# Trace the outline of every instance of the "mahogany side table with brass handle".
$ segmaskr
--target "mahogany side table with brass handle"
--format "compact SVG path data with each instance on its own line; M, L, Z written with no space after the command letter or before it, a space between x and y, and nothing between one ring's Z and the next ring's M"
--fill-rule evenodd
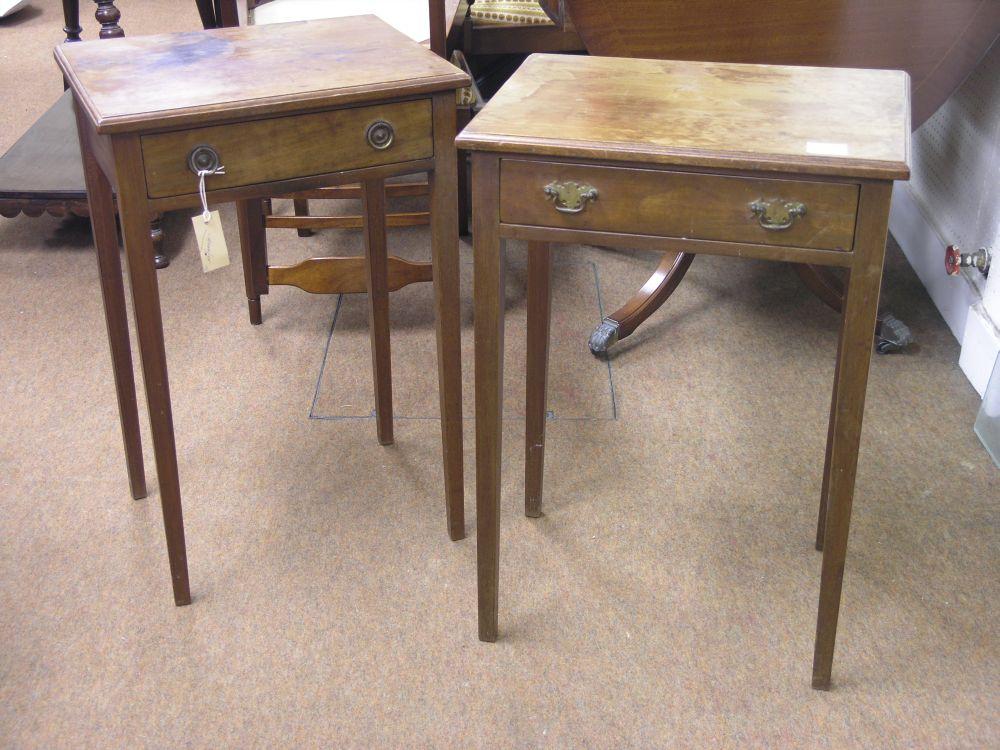
M243 262L253 261L247 247L264 233L263 220L246 206L270 195L361 182L365 208L364 290L368 291L378 438L392 443L391 377L389 356L388 291L415 280L386 253L384 180L399 174L431 173L431 237L447 523L452 539L464 537L458 258L455 129L455 90L468 84L468 76L372 15L302 23L249 27L60 45L55 56L73 90L132 496L145 497L146 489L112 189L117 193L156 462L175 604L191 602L161 311L148 230L151 212L201 206L199 187L204 186L207 203L238 201ZM326 266L346 259L320 258L304 262L306 272L321 276ZM249 274L247 299L254 301Z
M908 178L909 80L905 72L678 62L534 54L517 71L457 139L460 148L472 151L475 283L476 478L479 637L486 642L498 638L499 535L504 323L504 239L528 241L525 513L537 517L541 511L552 274L550 242L577 243L687 253L701 253L823 265L844 269L847 277L817 532L817 548L824 551L811 684L826 689L830 681L861 427L883 263L892 180ZM759 123L780 119L781 128L760 128ZM842 157L816 156L816 152L850 154Z

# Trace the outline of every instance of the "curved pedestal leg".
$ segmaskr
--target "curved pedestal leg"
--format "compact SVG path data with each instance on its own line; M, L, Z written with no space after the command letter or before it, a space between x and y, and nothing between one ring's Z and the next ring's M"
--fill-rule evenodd
M838 313L842 312L844 295L844 285L840 278L827 269L805 264L795 264L794 268L804 284L826 304ZM898 351L913 343L914 339L910 330L904 323L887 311L880 310L877 318L875 346L877 351L882 354Z
M606 317L590 337L589 344L592 353L598 356L605 354L610 346L631 334L635 329L659 308L673 292L684 276L694 259L694 254L679 252L665 253L656 270L639 291L623 307Z

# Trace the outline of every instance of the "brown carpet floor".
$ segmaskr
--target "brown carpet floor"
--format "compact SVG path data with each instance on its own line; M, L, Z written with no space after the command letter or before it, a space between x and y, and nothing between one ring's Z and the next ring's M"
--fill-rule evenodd
M884 301L916 331L919 348L873 361L832 693L809 689L820 557L812 548L837 328L837 317L802 287L789 267L730 259L700 258L670 303L604 364L588 355L585 338L604 310L624 300L656 264L653 255L579 247L559 248L544 518L522 515L523 245L510 246L508 401L502 525L501 640L492 646L476 641L474 538L452 544L445 535L428 286L410 288L393 297L398 445L384 449L375 442L363 297L319 297L279 288L265 299L265 324L254 329L247 322L239 264L202 275L185 213L165 222L170 268L160 273L189 547L193 606L172 606L157 495L134 503L128 495L93 256L86 224L49 218L0 220L0 746L14 748L130 747L983 748L1000 746L997 521L1000 476L971 431L979 400L957 367L958 347L894 245L888 266ZM61 90L48 47L61 36L58 2L35 0L37 10L0 24L0 148L6 148ZM197 27L193 3L121 2L129 33ZM360 251L357 233L328 231L307 240L276 230L269 237L275 260ZM427 257L428 233L416 229L391 232L392 251L405 257ZM472 419L466 419L467 528L474 529ZM467 328L471 253L463 244ZM230 246L236 248L234 215L224 211ZM144 432L149 480L156 487L149 441Z

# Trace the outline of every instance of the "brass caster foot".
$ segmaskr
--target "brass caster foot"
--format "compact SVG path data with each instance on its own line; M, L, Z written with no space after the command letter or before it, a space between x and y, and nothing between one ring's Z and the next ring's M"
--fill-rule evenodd
M596 356L601 357L607 354L608 348L618 342L618 323L610 319L605 319L595 330L592 334L589 340L589 347L592 353Z
M914 342L914 338L908 326L888 312L881 320L877 329L876 342L876 351L881 354L886 354L902 350Z

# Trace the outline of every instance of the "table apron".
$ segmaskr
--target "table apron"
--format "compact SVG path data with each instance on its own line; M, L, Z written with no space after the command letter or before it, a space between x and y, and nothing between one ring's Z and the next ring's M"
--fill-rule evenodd
M374 167L322 174L273 182L255 184L212 191L208 191L207 196L210 205L255 198L267 198L315 188L357 183L367 179L384 179L402 175L432 172L436 163L434 158L417 160L383 165ZM188 208L200 208L200 197L196 194L147 199L151 213Z
M558 228L505 223L498 223L500 237L526 241L591 245L665 252L678 252L707 254L850 268L855 264L854 252L784 246L704 240L612 232Z

